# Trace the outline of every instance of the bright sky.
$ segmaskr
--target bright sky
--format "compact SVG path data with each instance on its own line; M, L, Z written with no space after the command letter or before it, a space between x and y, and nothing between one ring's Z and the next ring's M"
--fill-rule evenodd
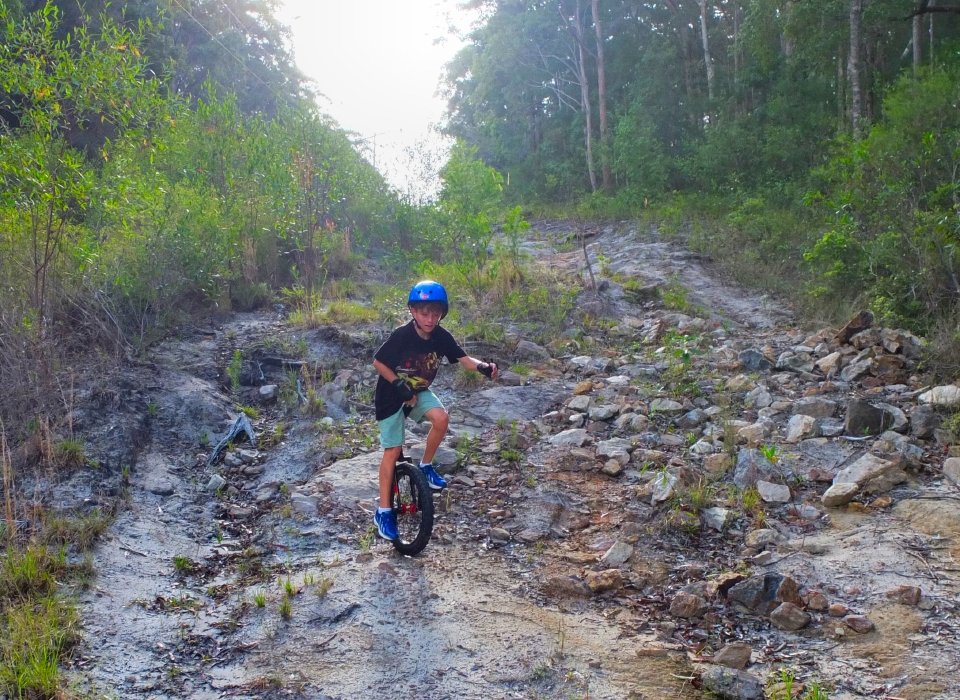
M445 104L436 94L444 64L451 59L461 45L446 29L451 18L462 23L453 0L283 0L276 16L291 29L296 63L327 99L321 99L321 109L335 118L343 128L357 133L369 148L368 158L376 164L394 186L406 192L410 179L423 180L422 173L411 174L411 168L403 162L402 150L428 138L434 151L440 143L430 128L441 120Z

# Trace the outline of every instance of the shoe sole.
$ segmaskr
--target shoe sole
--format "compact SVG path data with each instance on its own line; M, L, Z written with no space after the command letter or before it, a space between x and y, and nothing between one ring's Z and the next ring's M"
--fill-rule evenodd
M385 534L378 528L377 527L377 532L378 536L388 541L394 541L400 538L398 537L390 537Z

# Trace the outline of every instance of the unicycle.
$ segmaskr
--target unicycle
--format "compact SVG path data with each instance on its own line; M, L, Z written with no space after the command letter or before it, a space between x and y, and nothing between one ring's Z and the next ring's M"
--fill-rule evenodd
M431 537L434 517L434 506L431 492L425 475L421 469L401 456L394 469L394 475L391 506L396 517L399 538L392 542L396 550L405 555L412 556L418 554L425 548Z

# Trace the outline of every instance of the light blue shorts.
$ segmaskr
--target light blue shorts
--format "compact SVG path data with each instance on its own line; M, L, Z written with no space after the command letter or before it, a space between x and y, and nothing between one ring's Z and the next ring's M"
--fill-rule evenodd
M399 411L385 419L378 422L381 446L386 449L402 446L404 441L404 425L405 417L403 407ZM417 403L413 407L409 415L410 418L418 423L422 422L426 413L433 408L443 408L442 404L436 395L428 389L417 394Z

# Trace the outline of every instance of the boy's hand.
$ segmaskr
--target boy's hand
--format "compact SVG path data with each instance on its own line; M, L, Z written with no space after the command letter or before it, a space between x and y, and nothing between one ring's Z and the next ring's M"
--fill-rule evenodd
M398 377L398 378L391 382L391 383L397 391L404 403L405 403L415 398L415 394L408 384L403 379Z
M481 362L477 367L478 372L487 377L491 379L495 377L498 371L497 365L495 363L485 362Z

